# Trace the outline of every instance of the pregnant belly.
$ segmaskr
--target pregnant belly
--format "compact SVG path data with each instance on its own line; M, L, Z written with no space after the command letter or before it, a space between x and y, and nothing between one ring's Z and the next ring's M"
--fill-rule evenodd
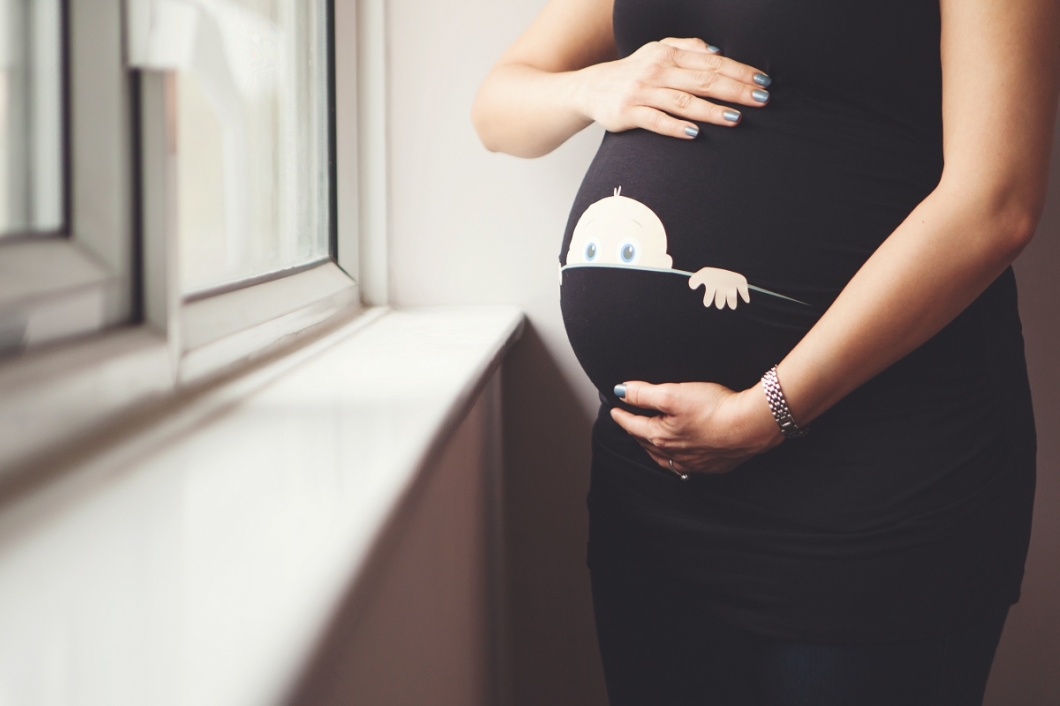
M801 339L866 260L936 184L941 167L941 149L855 115L841 115L795 97L759 113L749 114L737 129L704 129L695 141L682 141L638 130L606 135L574 202L561 250L561 305L571 347L594 384L607 395L615 384L629 380L660 382L711 381L739 390L751 386ZM704 289L694 289L703 270L719 272L719 295L715 305L704 305Z
M747 302L740 298L735 308L704 305L704 291L690 289L690 275L675 270L643 269L619 266L573 265L562 270L561 303L564 322L572 348L595 387L615 401L612 390L616 384L634 379L654 383L701 381L716 382L738 390L752 386L767 369L782 359L815 322L819 312L810 305L751 288Z

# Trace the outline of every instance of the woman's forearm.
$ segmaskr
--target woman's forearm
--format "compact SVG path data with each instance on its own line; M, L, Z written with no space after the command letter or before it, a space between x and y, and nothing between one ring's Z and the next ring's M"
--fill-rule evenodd
M550 152L592 122L578 107L579 83L583 80L582 71L550 72L520 64L505 64L494 67L480 88L472 109L472 121L484 146L491 151L498 151L522 157L538 157Z
M827 312L779 366L777 371L797 424L812 420L842 397L926 341L968 306L1015 258L1032 237L1044 199L1060 81L1060 6L1052 0L1014 0L1008 4L981 0L942 0L943 119L945 168L939 186L903 222L857 272Z
M967 180L944 180L905 220L862 266L822 317L778 366L778 376L796 424L803 428L846 395L929 339L968 306L1015 258L1031 238L1042 202L1031 178L1027 189L977 188ZM653 459L664 469L672 459L682 469L721 474L784 441L760 382L738 394L711 383L650 384L628 380L615 392L629 404L663 413L656 416L639 416L617 407L610 412L613 419L639 441Z
M937 189L918 206L858 271L823 317L778 366L778 374L796 422L803 426L862 384L928 340L973 301L1012 262L1032 236L1038 213L1033 199L1003 198L998 195L970 193L966 184L950 184L944 179Z

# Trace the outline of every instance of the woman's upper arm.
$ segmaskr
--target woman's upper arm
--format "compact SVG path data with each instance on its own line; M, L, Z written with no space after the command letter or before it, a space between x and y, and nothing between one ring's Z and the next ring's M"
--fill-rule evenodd
M616 58L612 22L613 0L550 0L530 26L507 50L497 62L497 66L515 64L524 65L550 72L572 71Z
M988 200L984 206L1017 219L1036 221L1044 199L1060 84L1060 0L941 0L944 152L945 164L943 181L967 195Z

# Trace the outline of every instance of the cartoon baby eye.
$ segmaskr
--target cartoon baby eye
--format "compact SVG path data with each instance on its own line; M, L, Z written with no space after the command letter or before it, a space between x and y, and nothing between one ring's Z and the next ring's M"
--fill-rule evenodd
M590 262L594 261L596 259L598 252L598 247L596 241L591 241L585 246L584 257L585 261Z
M632 264L638 259L641 249L638 241L631 238L627 238L620 243L618 247L618 257L621 262L627 264Z

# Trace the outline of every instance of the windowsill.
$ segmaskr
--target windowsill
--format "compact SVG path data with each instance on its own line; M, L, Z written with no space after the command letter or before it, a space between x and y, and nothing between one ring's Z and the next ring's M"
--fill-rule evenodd
M178 309L179 324L166 335L149 325L126 326L0 361L0 486L13 476L32 474L37 467L53 465L55 453L78 452L85 442L143 414L161 414L227 376L237 375L262 359L281 355L331 330L352 331L343 323L355 317L353 327L365 326L385 310L364 312L357 301L358 285L330 261L289 276L187 303Z
M363 317L290 354L214 388L84 460L76 469L32 492L0 502L0 651L22 665L28 685L51 685L76 703L258 704L275 702L293 680L337 602L364 562L379 532L442 442L454 430L521 331L522 313L511 307L466 307L379 313L374 321Z

